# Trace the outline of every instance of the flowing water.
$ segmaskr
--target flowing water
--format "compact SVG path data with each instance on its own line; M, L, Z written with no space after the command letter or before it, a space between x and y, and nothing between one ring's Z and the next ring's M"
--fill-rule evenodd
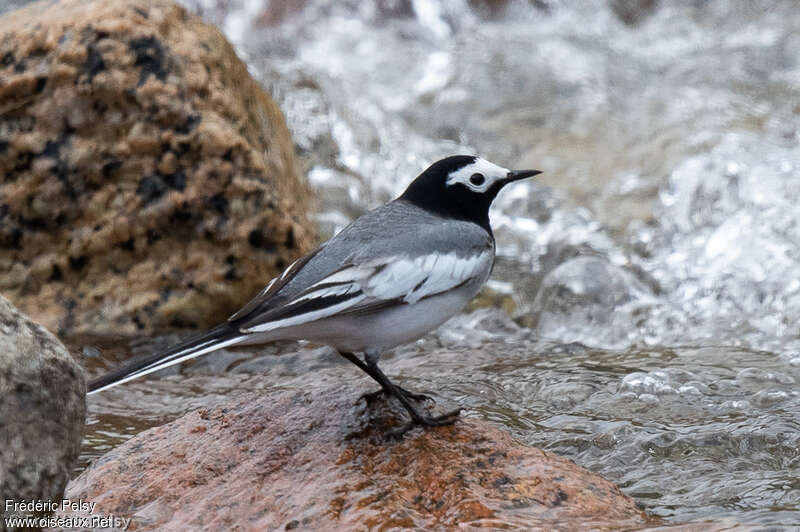
M185 0L187 7L219 25L283 108L309 180L323 198L318 220L323 234L331 234L359 214L397 194L429 162L451 153L476 153L505 166L544 170L535 183L519 184L503 192L492 212L500 257L486 298L505 310L485 309L459 317L432 335L387 357L385 371L412 386L462 404L470 415L496 421L525 441L562 454L614 481L652 513L672 521L705 520L800 526L800 214L796 204L800 191L800 15L795 1L661 2L656 0L592 2L468 0L373 0L367 1ZM365 384L327 348L288 345L247 352L223 351L181 371L185 377L138 382L93 398L84 462L143 429L252 385L252 373L264 374L278 386L307 386L334 379L353 383L354 398ZM99 339L72 340L91 371L97 373L130 353L154 347Z

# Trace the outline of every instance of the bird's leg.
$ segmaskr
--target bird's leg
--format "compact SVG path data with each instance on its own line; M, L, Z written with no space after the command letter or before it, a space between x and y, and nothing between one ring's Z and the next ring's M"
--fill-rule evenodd
M377 360L367 357L367 362L364 364L366 372L382 386L386 393L397 398L412 418L410 422L392 431L391 435L396 437L400 436L412 428L416 426L430 427L448 425L454 423L460 414L460 408L439 416L427 416L416 409L411 403L408 397L396 387L380 369L377 364Z
M371 403L380 396L385 394L391 396L391 392L387 390L379 380L373 376L367 364L360 359L354 353L348 352L340 352L339 354L354 364L371 377L383 387L379 390L364 394L360 397ZM435 402L433 398L424 394L418 394L407 390L397 385L393 385L397 390L408 398L417 401L428 401Z

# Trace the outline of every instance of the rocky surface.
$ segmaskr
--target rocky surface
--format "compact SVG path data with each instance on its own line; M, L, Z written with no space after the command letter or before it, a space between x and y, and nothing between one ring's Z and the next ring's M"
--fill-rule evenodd
M334 383L310 392L279 390L257 394L245 394L217 406L194 411L171 423L142 433L100 458L68 486L67 497L97 502L94 513L121 517L132 516L137 530L242 530L451 528L457 526L565 529L604 529L642 525L647 521L634 502L611 483L561 457L525 445L485 422L463 418L455 426L409 432L401 441L386 440L386 430L399 423L402 415L391 402L358 400L358 390L344 391Z
M313 245L313 233L305 215L309 207L309 190L297 171L292 143L279 108L254 80L220 32L169 1L67 0L36 3L0 17L0 290L26 312L56 332L135 333L175 327L199 328L221 320L264 286L271 276Z
M0 295L0 502L4 502L0 512L1 516L27 515L27 512L6 511L5 501L59 501L79 453L86 415L85 384L82 370L56 338L41 326L25 317ZM4 520L0 519L0 530L5 530Z

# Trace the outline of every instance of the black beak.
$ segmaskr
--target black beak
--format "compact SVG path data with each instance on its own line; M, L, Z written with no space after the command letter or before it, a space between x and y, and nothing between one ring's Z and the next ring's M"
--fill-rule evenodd
M505 182L508 183L519 180L535 176L542 173L541 171L537 170L513 170L508 172Z

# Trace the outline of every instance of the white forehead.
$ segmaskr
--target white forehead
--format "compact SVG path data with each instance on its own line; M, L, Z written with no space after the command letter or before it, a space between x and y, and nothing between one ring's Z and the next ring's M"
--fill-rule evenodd
M452 185L456 183L462 183L477 191L486 191L495 181L507 177L509 170L481 158L476 158L475 162L467 165L456 171L450 173L446 182L447 185ZM469 178L475 173L484 175L485 181L481 186L472 185L469 181Z

